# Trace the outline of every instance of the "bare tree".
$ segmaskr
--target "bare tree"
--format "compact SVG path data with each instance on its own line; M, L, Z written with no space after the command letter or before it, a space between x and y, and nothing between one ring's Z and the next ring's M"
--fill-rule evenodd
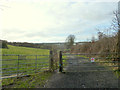
M99 40L103 38L103 33L99 31L98 34L98 38Z
M120 27L120 13L117 11L113 11L114 17L112 21L112 27L117 33Z
M66 45L68 49L71 49L74 44L75 40L75 36L73 35L69 35L66 39Z
M117 52L120 53L120 9L118 7L118 11L114 11L113 13L115 17L114 18L112 21L112 28L116 31L117 35ZM119 57L120 57L119 53L118 56ZM119 3L120 3L120 2L119 1Z

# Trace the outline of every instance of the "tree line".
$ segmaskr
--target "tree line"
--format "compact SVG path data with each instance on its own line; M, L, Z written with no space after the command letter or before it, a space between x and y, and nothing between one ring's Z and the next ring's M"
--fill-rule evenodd
M6 40L0 40L0 48L4 48L9 49L8 45L18 46L25 47L35 48L46 49L51 49L53 47L50 45L38 44L25 42L9 42Z

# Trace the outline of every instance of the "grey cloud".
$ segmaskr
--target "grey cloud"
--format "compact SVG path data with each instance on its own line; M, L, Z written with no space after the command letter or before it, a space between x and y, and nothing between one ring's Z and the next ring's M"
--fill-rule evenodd
M108 19L110 17L109 13L116 9L117 5L117 3L112 2L108 2L104 3L106 2L102 3L102 2L97 3L93 2L94 3L88 3L87 5L85 4L80 6L78 3L78 5L75 9L75 5L73 8L74 12L73 10L73 14L77 14L74 16L78 17L88 20L96 21L100 21Z
M46 9L50 10L45 12L49 12L49 16L54 19L54 22L58 24L54 27L49 27L45 30L28 30L11 29L5 29L3 32L11 34L17 34L23 37L24 37L29 40L30 36L31 38L31 40L36 39L36 37L41 40L44 41L44 40L48 40L53 41L51 40L59 41L63 40L63 42L66 36L70 34L77 34L75 33L79 32L81 39L84 39L90 36L91 34L91 33L88 29L92 27L94 28L95 26L100 24L104 22L105 23L109 23L109 19L110 21L112 18L112 13L117 7L117 3L109 2L105 3L96 3L94 2L85 4L85 2L82 6L80 3L82 2L77 2L79 3L69 3L65 5L65 3L63 7L62 8L62 3L58 9L56 9L57 6L55 5L52 9L52 5L49 9L47 7ZM16 35L15 38L17 37ZM37 28L39 29L39 27ZM88 32L86 33L84 32ZM88 33L89 32L89 35Z
M39 36L40 37L44 37L49 36L43 31L39 32L33 32L29 33L31 32L25 34L25 37L34 37Z
M11 34L9 33L14 33L18 34L19 33L23 33L25 31L18 29L13 29L15 28L11 29L3 29L2 32L5 32Z

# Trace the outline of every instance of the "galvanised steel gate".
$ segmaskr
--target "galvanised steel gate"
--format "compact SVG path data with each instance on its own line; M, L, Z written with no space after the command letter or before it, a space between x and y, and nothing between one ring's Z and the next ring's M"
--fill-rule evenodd
M21 76L22 76L30 74L37 72L41 72L45 70L49 70L50 68L50 55L23 55L7 54L3 54L2 57L2 78L16 77Z
M2 67L1 70L3 80L5 78L15 77L19 77L28 75L38 72L49 71L53 71L57 69L58 67L58 62L57 58L58 54L56 51L56 53L52 51L51 50L48 54L34 55L29 55L21 54L23 55L17 54L19 55L15 54L4 54L0 55L1 57L2 55L2 59L0 61L3 63L0 66Z
M101 71L99 72L106 71L115 71L119 69L119 65L118 65L120 60L119 59L117 56L119 54L115 53L81 53L75 54L65 53L61 51L60 52L60 62L59 67L60 65L59 71L62 72L96 72L97 70L97 72Z

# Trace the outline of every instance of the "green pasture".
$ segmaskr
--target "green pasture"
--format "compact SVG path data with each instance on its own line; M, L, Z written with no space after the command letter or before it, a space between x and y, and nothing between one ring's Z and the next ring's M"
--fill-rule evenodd
M45 49L31 48L26 47L22 47L9 45L8 46L9 49L2 49L2 54L17 54L30 55L49 55L49 50Z
M31 48L24 47L14 46L8 45L8 48L10 49L2 49L2 54L15 54L11 56L2 56L2 68L5 68L2 71L3 74L1 75L14 74L12 73L16 74L17 72L22 73L24 72L24 74L28 73L32 73L38 71L43 70L49 67L49 50L45 49L41 49ZM39 55L48 55L46 56L37 56Z

